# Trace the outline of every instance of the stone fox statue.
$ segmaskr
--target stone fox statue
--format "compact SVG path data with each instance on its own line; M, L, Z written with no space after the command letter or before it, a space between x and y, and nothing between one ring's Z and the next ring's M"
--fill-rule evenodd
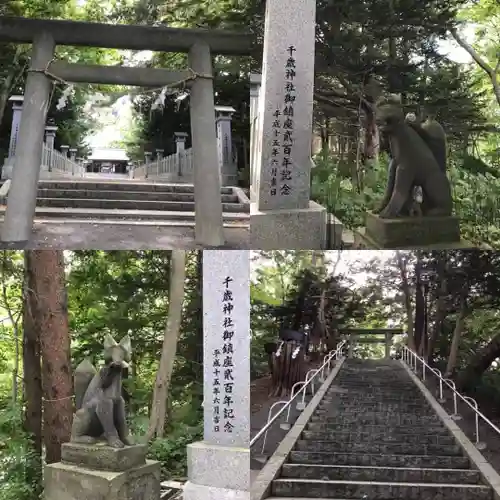
M125 407L125 402L122 396L122 370L127 368L131 358L131 342L128 334L118 343L108 334L104 341L104 354L105 366L98 372L88 360L83 361L76 369L74 379L76 407L76 412L73 419L71 442L78 443L93 443L104 437L110 447L119 448L133 444L126 422Z
M393 218L410 215L411 208L413 204L413 191L415 186L420 186L423 192L422 215L449 216L452 211L452 200L450 184L446 174L446 157L434 153L433 149L441 151L447 147L437 138L432 150L425 138L429 132L416 129L417 125L411 125L405 119L401 103L394 97L378 99L375 108L375 113L377 124L382 134L386 134L389 140L392 157L387 188L379 213L381 218Z

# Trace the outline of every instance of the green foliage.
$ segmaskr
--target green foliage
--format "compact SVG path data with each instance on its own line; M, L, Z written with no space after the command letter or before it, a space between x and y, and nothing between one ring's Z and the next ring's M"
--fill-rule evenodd
M500 181L498 171L480 159L466 155L465 158L455 157L450 158L449 176L454 200L454 211L460 219L463 237L475 244L486 243L497 249L500 245L500 221L499 217ZM364 223L365 213L377 207L383 196L387 181L388 161L384 159L376 164L366 173L361 172L363 183L362 193L357 191L350 177L346 176L342 166L334 156L323 153L315 158L316 167L312 172L312 186L311 195L314 200L327 208L329 212L333 213L349 228L362 227ZM356 167L348 165L349 169Z
M87 355L96 365L102 361L103 341L105 334L109 333L118 340L129 333L133 346L133 357L129 376L125 381L131 430L140 439L147 431L152 396L167 317L171 251L78 251L65 253L68 296L68 307L74 368ZM162 462L163 477L184 477L186 473L186 444L202 438L203 335L201 325L201 258L198 252L188 252L187 261L183 318L169 394L165 438L151 442L150 456ZM11 407L12 389L12 372L14 368L15 346L12 322L5 321L0 326L0 454L2 490L0 500L34 500L33 493L28 481L32 456L28 453L29 443L21 424L22 407ZM5 316L7 305L15 315L20 311L23 276L23 252L9 252L0 255L1 282L0 287L0 311ZM6 300L1 297L2 282L6 287ZM7 264L2 266L2 255L8 255ZM18 381L22 381L22 366ZM19 383L18 398L22 396Z
M0 396L0 481L2 485L0 492L0 500L32 500L36 499L34 485L30 484L29 477L30 463L37 460L36 456L33 452L27 445L28 441L28 437L22 429L21 414L21 408L12 406L3 399L3 392Z

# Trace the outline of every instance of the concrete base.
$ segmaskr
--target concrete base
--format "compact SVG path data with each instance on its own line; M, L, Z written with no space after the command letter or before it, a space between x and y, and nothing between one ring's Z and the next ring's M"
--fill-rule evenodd
M250 492L248 491L228 489L214 487L202 485L198 485L189 481L184 485L183 492L183 500L250 500Z
M46 465L44 469L44 500L51 500L160 500L160 463L155 461L148 461L144 465L120 472L91 470L74 464L58 463Z
M204 442L196 442L188 445L187 452L188 478L193 485L235 491L248 491L250 488L250 450L247 448L237 448L212 444Z
M327 223L327 213L325 208L318 204L311 201L308 209L258 211L255 203L250 203L250 236L252 249L273 250L285 249L296 250L306 249L310 250L319 249L326 249L327 245L326 231Z

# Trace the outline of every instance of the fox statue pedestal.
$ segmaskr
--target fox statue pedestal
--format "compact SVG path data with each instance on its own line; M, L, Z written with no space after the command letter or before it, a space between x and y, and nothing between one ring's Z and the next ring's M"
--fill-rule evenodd
M127 426L125 410L125 402L122 396L122 384L123 370L128 368L132 351L130 339L127 334L118 344L109 334L104 339L104 364L99 371L87 360L82 361L75 370L74 379L76 411L73 418L71 441L62 445L61 462L47 465L44 469L44 500L160 500L160 462L146 460L147 446L135 444Z
M46 465L44 471L44 500L160 500L160 462L146 460L147 445L134 445L121 448L112 448L104 442L93 444L69 443L62 444L62 462Z

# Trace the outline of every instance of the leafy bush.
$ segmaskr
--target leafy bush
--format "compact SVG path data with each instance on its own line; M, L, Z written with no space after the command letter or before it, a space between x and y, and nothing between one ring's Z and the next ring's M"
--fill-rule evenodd
M36 463L37 458L35 453L31 452L28 448L28 435L22 430L21 411L19 407L14 407L4 402L0 401L0 482L1 486L0 493L0 500L35 500L37 497L35 490L34 485L30 484L30 468L32 463Z
M496 248L500 246L500 180L494 168L475 158L467 156L463 159L450 157L448 174L450 179L454 201L454 213L460 218L462 237L474 244L486 243ZM380 161L372 166L370 171L364 172L362 193L358 193L351 179L345 175L350 169L344 165L340 165L338 159L326 153L322 153L315 158L316 167L312 171L312 199L327 208L330 213L334 213L344 224L347 228L353 229L364 225L365 212L374 209L382 198L387 181L388 161L387 156L382 156Z

